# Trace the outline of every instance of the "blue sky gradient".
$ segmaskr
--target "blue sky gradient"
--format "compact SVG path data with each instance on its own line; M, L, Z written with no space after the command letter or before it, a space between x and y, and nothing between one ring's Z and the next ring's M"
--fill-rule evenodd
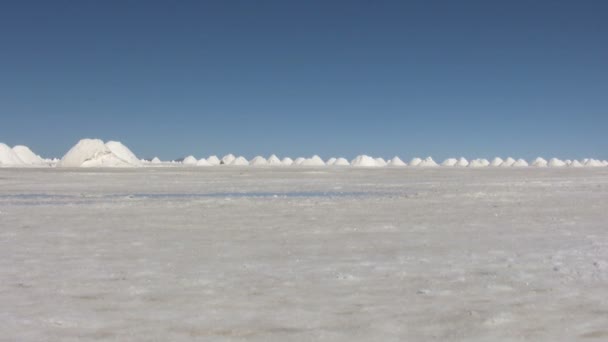
M81 138L90 137L122 141L141 157L177 158L190 154L200 157L215 154L303 156L315 154L350 157L364 153L376 156L432 156L439 160L449 156L482 157L512 157L608 158L608 1L180 1L6 1L0 2L0 141L10 145L25 144L43 156L59 157Z

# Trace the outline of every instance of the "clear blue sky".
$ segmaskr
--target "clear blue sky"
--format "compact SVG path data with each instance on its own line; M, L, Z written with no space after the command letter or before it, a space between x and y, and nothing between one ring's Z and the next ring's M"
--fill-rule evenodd
M362 153L387 157L398 155L407 158L431 155L440 160L448 156L483 157L585 157L608 158L608 1L168 1L16 1L0 1L0 140L10 145L26 144L42 156L60 156L82 137L121 140L141 157L177 158L191 153L198 157L232 152L250 157L258 154L342 156L351 157Z

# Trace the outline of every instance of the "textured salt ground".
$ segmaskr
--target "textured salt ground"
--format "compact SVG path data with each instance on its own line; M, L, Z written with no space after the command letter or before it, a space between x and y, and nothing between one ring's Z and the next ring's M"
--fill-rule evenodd
M540 341L604 340L608 338L608 169L382 169L290 170L238 168L217 170L193 169L69 170L0 170L0 340L15 341L61 340L164 341L210 340L285 341L521 340ZM224 196L163 196L169 194L212 194ZM263 193L271 196L237 196L233 195ZM342 192L343 196L312 196ZM311 194L300 196L279 196L288 193ZM78 203L73 198L96 199ZM158 194L139 197L128 194Z

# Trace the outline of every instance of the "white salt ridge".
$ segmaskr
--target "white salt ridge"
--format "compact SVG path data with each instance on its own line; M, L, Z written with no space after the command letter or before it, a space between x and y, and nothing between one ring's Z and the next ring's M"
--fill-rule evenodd
M340 157L341 158L337 158L335 162L334 161L333 166L339 167L344 166L350 166L350 164L348 160L344 158Z
M268 166L268 162L264 157L260 156L255 156L249 163L249 165L254 166Z
M245 158L241 156L238 157L234 158L233 158L229 165L234 166L248 166L249 164L248 160Z
M48 165L48 162L45 162L41 157L37 155L33 152L26 146L20 145L16 145L12 149L17 156L24 164L32 166L44 166Z
M273 155L270 156L267 161L269 165L274 166L281 166L283 165L281 161L277 156L273 154Z
M326 165L324 161L317 155L314 155L313 157L305 159L300 165L305 166L324 166Z
M392 167L402 167L407 166L405 162L403 162L398 156L394 156L388 163L387 166Z
M442 167L454 167L458 161L457 159L453 158L446 158L441 164Z
M281 164L284 166L290 166L294 163L292 159L288 157L286 157L281 160Z
M563 161L559 159L555 158L551 158L548 163L548 166L551 167L565 167L567 164Z
M187 165L195 165L199 162L198 161L194 156L190 155L183 159L182 164Z
M415 166L413 167L418 166L422 163L422 159L417 157L414 158L410 161L408 165L411 166Z
M369 156L365 155L360 155L351 161L351 165L355 167L376 167L378 166L376 162L376 160Z
M229 155L225 155L221 160L221 163L225 165L231 165L232 163L236 158L233 154L227 154Z
M0 143L0 166L16 166L23 165L24 163L15 152L13 149L12 149L7 145L3 143Z
M214 155L207 157L206 161L212 165L216 166L221 164L221 160L215 155Z
M593 159L589 159L584 165L586 166L584 167L602 167L604 166L602 162L598 160Z
M532 166L535 167L546 167L548 166L548 162L544 159L540 157L538 157L532 162Z
M420 163L419 162L418 166L423 167L438 167L439 165L429 156Z
M68 151L57 165L59 167L130 167L140 165L139 159L136 165L133 164L128 161L121 158L111 151L110 148L99 139L82 139Z

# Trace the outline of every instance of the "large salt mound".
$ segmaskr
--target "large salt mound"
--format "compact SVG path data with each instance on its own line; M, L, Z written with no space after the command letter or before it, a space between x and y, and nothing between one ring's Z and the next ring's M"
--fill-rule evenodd
M449 159L445 159L441 164L441 166L446 167L454 167L458 161L457 159L453 158L447 158Z
M182 164L184 165L188 165L190 166L195 165L199 162L198 161L194 156L191 155L183 159Z
M116 155L104 144L102 140L96 139L82 139L68 151L57 165L59 167L125 167L134 166Z
M132 151L120 142L114 141L109 141L105 144L115 156L129 164L135 166L141 165L141 162Z
M337 158L335 162L334 161L333 166L350 166L350 163L345 158L339 157L341 158Z
M290 166L294 163L292 159L288 157L286 157L281 160L281 164L284 166Z
M249 163L247 159L241 156L234 158L229 165L234 166L245 166L249 165Z
M282 162L281 161L277 156L273 154L273 155L270 156L267 161L269 165L274 166L282 166Z
M562 167L566 166L566 163L563 161L559 159L555 158L551 158L549 162L548 161L548 166L553 167Z
M209 163L205 158L201 158L201 159L197 161L196 165L199 166L203 166L207 167L209 166L213 166L213 164Z
M504 162L500 164L500 167L512 167L515 162L516 162L513 158L509 157L504 161Z
M598 160L593 159L589 159L584 165L587 167L602 167L604 166L602 162Z
M325 162L327 166L333 166L334 162L335 163L337 159L338 158L332 157Z
M160 164L161 162L161 161L158 157L154 157L151 161L151 164Z
M360 155L351 161L351 165L355 167L377 167L378 165L375 160L371 157L366 155Z
M305 159L300 165L305 166L325 166L325 162L317 155L314 155L313 157Z
M249 163L249 165L254 166L268 166L268 162L264 157L260 156L255 156Z
M422 162L418 164L418 166L423 167L436 167L440 166L430 157L425 158Z
M394 167L402 167L406 166L406 163L401 160L398 156L394 156L388 163L387 166Z
M419 165L422 161L422 159L420 158L416 157L412 159L411 159L408 165L411 166L419 166Z
M548 162L544 159L540 157L538 157L532 162L532 166L537 167L546 167L548 166Z
M527 162L526 161L522 159L519 159L511 166L516 167L527 167L529 166Z
M20 160L25 164L30 165L37 165L39 166L47 163L39 156L35 154L26 146L20 145L16 145L12 149Z
M386 166L387 164L387 162L382 158L375 158L375 159L377 166L382 167Z
M221 163L220 159L216 156L214 155L207 157L206 161L212 165L217 166L215 165L220 165Z
M475 159L470 161L467 167L472 168L480 168L485 167L487 166L483 160L481 159Z
M460 157L455 165L455 166L460 167L468 167L470 163L464 157Z
M578 167L583 167L583 164L581 163L577 160L573 160L568 166L571 167L580 168Z
M0 143L0 166L14 166L23 165L24 163L15 152L13 149L12 149L7 145L3 143Z
M504 161L503 162L502 158L496 157L491 161L490 166L495 167L501 166L501 165Z
M305 158L301 157L299 157L294 160L293 165L300 166L305 160Z
M236 158L233 154L227 154L229 155L225 155L221 160L221 164L227 165L231 165L232 163Z

